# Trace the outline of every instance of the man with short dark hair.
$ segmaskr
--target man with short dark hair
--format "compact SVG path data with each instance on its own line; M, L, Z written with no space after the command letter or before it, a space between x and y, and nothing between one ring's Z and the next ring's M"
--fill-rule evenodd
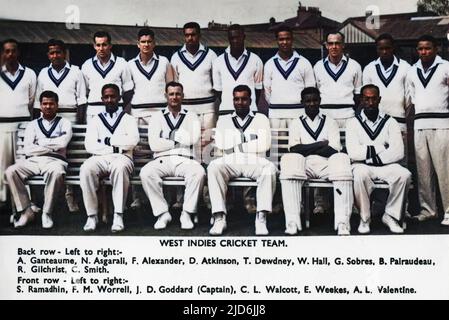
M81 68L83 74L85 79L88 95L87 101L88 101L87 111L83 110L83 115L86 114L83 120L90 121L98 114L104 112L105 107L101 99L101 90L104 85L110 83L116 84L120 90L120 95L123 100L123 106L127 106L132 98L132 94L133 84L130 72L126 60L121 57L116 57L112 52L111 36L106 31L97 31L93 37L93 46L96 52L95 56L85 61Z
M72 129L70 121L57 115L58 109L58 96L55 92L49 91L45 91L40 94L39 100L41 107L41 117L30 122L25 130L24 145L22 152L26 157L8 168L5 174L17 211L20 215L19 219L13 222L16 228L23 227L34 219L35 214L31 208L31 202L24 182L29 178L35 175L43 175L45 181L44 196L44 203L42 215L42 227L48 229L53 227L53 221L54 205L59 193L63 188L64 178L66 171L67 164L66 155L66 148L72 136Z
M209 232L212 235L221 235L227 227L226 218L227 214L226 203L227 184L231 178L244 177L253 179L257 181L257 210L255 222L255 235L267 235L269 232L266 225L267 214L272 211L272 201L276 186L276 176L277 170L274 164L264 157L264 153L270 149L271 143L271 132L268 118L264 115L250 110L251 102L251 89L245 85L238 85L233 90L233 102L235 110L232 114L222 116L218 119L215 137L216 147L225 155L212 161L207 168L208 176L208 184L214 223Z
M172 55L171 62L174 68L178 81L184 86L184 93L183 106L186 110L191 111L196 113L200 119L202 132L200 148L196 152L199 154L205 146L211 139L211 131L215 126L217 118L215 104L216 99L213 91L212 72L212 65L217 56L215 52L200 42L201 40L201 30L199 24L195 22L188 22L183 26L183 30L185 45Z
M36 96L39 96L41 92L48 90L55 92L59 96L58 112L62 117L67 119L73 123L82 123L82 112L85 108L87 103L86 94L86 88L84 78L82 73L78 66L71 65L66 60L66 45L62 40L54 39L50 39L47 44L47 55L51 65L42 69L39 74L37 81L37 87ZM74 198L73 186L67 185L65 194L68 207L70 212L75 212L79 211L78 205ZM40 110L39 101L35 101L34 110L34 117L38 118L40 114Z
M325 179L333 182L334 210L334 228L339 235L350 235L350 219L353 203L352 176L350 161L348 155L340 152L341 148L338 124L332 118L321 113L320 108L320 91L314 87L308 87L301 91L301 101L305 109L305 114L291 121L289 128L289 147L290 153L285 154L281 159L280 165L281 169L280 177L286 224L285 234L295 235L301 229L301 206L302 184L309 179Z
M164 94L165 84L174 80L174 73L171 65L166 57L159 55L154 52L156 45L156 41L154 31L147 27L145 27L139 30L138 35L137 45L139 49L139 54L133 59L128 62L129 68L134 85L134 92L132 97L131 104L125 111L130 112L138 121L138 125L147 125L152 115L164 108L166 100Z
M41 92L48 90L53 91L58 94L59 100L59 106L58 111L60 115L66 118L73 123L81 123L81 110L85 107L87 102L86 95L86 88L83 76L78 66L70 65L66 58L66 45L62 40L54 39L50 39L47 44L47 56L50 61L50 65L42 69L39 74L37 81L37 87L36 96L39 96ZM40 109L39 102L35 101L34 117L39 117Z
M148 125L148 142L150 147L154 152L154 159L143 167L140 173L142 185L151 203L153 214L157 219L154 228L158 230L165 229L172 218L162 190L162 179L167 176L179 176L185 179L185 188L184 201L180 218L181 229L192 229L194 225L191 218L197 214L198 199L204 185L205 175L205 170L198 161L194 159L193 146L199 141L201 132L200 121L195 113L182 109L183 85L176 82L170 82L166 86L167 107L152 117Z
M19 52L19 43L14 39L7 39L1 43L1 60L3 64L0 71L0 171L0 204L6 203L7 197L7 189L4 183L4 173L7 167L14 163L14 149L16 138L16 134L20 123L29 121L35 96L36 84L36 75L32 69L23 66L18 62Z
M133 150L139 141L139 134L138 127L134 118L119 108L120 90L116 84L106 84L101 88L102 102L105 106L105 111L94 117L87 125L85 144L86 151L93 155L83 163L80 169L80 184L88 218L83 231L90 232L96 229L98 221L98 203L97 192L100 186L100 178L109 176L112 186L112 195L114 210L114 217L111 232L121 232L124 228L123 217L130 180L130 176L134 169L133 158Z
M386 203L385 212L382 217L382 221L392 233L404 233L399 223L403 216L405 201L411 182L411 173L398 163L404 158L404 145L399 125L395 119L379 110L379 104L381 100L379 88L371 83L362 87L361 92L361 112L355 118L348 120L346 130L346 145L349 157L353 163L354 189L355 203L360 213L360 223L357 231L362 234L370 233L371 211L370 195L375 188L374 180L384 180L388 185L389 194Z
M428 34L418 38L417 49L419 60L412 66L407 75L407 87L411 101L415 108L414 125L414 140L418 181L418 191L420 206L420 213L415 217L419 222L438 217L436 198L436 180L438 184L443 206L444 217L441 224L449 227L449 101L449 63L438 55L438 45L436 39Z
M233 90L236 85L247 85L251 90L251 111L257 111L260 95L262 90L263 72L263 64L260 58L255 54L249 51L245 47L245 34L243 26L235 24L228 27L228 34L229 46L222 55L221 55L213 62L213 87L221 101L219 109L219 115L230 114L234 112L233 101Z
M263 80L265 93L265 98L269 104L269 114L270 124L272 128L287 128L290 121L305 113L301 105L301 91L307 87L314 87L316 83L312 66L308 60L303 56L298 54L293 48L293 30L287 26L281 26L275 32L279 51L265 63Z
M378 58L367 65L363 71L363 84L374 84L379 87L382 98L379 107L381 111L395 118L400 125L402 131L406 131L406 123L405 119L406 107L406 94L405 81L407 73L410 67L409 63L401 59L395 55L395 43L393 37L389 34L381 34L376 40L376 46Z

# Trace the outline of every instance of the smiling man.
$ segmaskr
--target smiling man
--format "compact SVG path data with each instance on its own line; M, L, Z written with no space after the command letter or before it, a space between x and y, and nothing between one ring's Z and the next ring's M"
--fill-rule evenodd
M88 124L86 131L85 148L92 156L83 163L80 169L80 182L85 208L88 217L83 231L90 232L96 229L98 222L98 199L97 194L101 177L109 177L112 185L112 195L114 210L114 217L111 232L121 232L124 228L123 216L130 182L130 176L134 168L133 159L133 150L139 141L139 132L135 119L119 108L120 90L116 84L106 84L101 88L102 102L106 109L93 118Z
M183 177L185 181L185 188L184 199L180 221L181 229L190 229L195 228L191 218L197 214L199 196L205 182L205 170L198 161L194 159L193 146L199 141L201 132L200 121L195 113L182 109L183 87L180 83L170 82L166 86L167 107L152 117L148 126L148 142L151 149L154 153L154 160L145 165L140 172L140 176L144 190L150 201L153 213L157 220L153 227L157 230L165 229L172 219L162 188L162 179L167 176Z
M37 85L36 96L40 96L43 91L49 90L54 92L59 96L58 112L62 117L68 119L72 124L77 123L82 123L82 112L85 108L87 103L85 82L81 71L78 66L72 65L66 60L66 45L62 40L54 39L50 39L47 44L47 56L50 62L49 66L42 69L39 74L37 81ZM67 185L65 194L68 207L70 212L76 212L80 210L74 197L73 186ZM39 118L40 110L39 101L36 100L33 114L35 118Z
M293 32L290 27L285 26L277 29L275 32L279 50L276 55L269 59L266 63L264 69L264 78L263 80L266 100L269 104L269 114L270 124L272 128L287 128L289 123L292 119L297 118L304 113L301 103L301 91L306 87L315 87L315 78L312 66L308 60L293 49Z
M185 43L182 48L173 54L171 58L171 62L174 68L178 81L184 86L184 93L183 106L186 110L194 112L200 117L202 133L201 140L201 148L196 152L201 152L201 150L211 139L211 131L215 126L217 118L215 104L216 99L213 91L212 72L212 63L217 57L216 53L201 42L201 30L199 24L195 22L188 22L183 27L183 32Z
M264 157L265 152L269 150L271 145L271 132L268 118L264 115L250 110L251 102L251 89L245 85L238 85L233 90L233 98L234 112L220 117L217 123L215 141L217 149L222 152L223 156L212 161L207 168L208 176L208 184L214 223L209 232L212 235L220 235L227 229L227 211L226 204L227 184L230 179L237 177L244 177L253 179L257 181L257 188L256 192L257 202L255 225L255 235L268 235L267 223L267 214L272 211L272 201L276 186L276 176L277 170L273 163Z
M8 181L13 199L17 210L20 214L19 220L13 222L16 228L23 227L35 218L35 214L31 208L31 204L25 184L25 180L35 175L43 175L45 181L44 196L44 203L42 217L42 227L48 229L53 227L53 215L54 203L63 187L67 164L66 155L66 148L72 136L72 129L70 121L57 115L58 109L58 95L51 91L43 91L39 98L41 109L41 117L30 122L27 127L25 132L23 153L27 158L22 160L11 166L7 169L5 175Z
M376 47L378 58L367 65L363 71L363 84L374 84L379 87L382 98L379 107L380 111L394 117L400 125L402 131L406 131L406 122L405 118L406 108L406 92L405 81L407 73L410 67L409 63L401 59L395 55L395 43L393 37L389 34L381 34L376 40Z
M83 120L90 121L98 114L106 110L101 98L102 90L103 85L110 83L115 84L119 87L123 106L127 106L130 102L132 95L133 83L127 62L123 58L115 56L112 52L112 46L110 34L104 31L97 31L93 37L93 47L96 51L96 55L88 60L82 65L81 70L85 79L88 95L87 101L88 101L87 111L82 110L82 115L86 114Z
M436 197L436 181L438 181L443 206L444 216L441 224L449 227L449 101L449 63L438 55L438 47L436 39L428 34L418 38L417 49L419 59L407 73L407 87L410 94L411 102L415 107L414 130L414 139L418 181L418 190L420 205L420 214L414 217L421 222L438 217Z
M0 101L1 105L0 110L0 205L4 204L7 199L7 189L3 182L3 174L8 166L14 163L14 143L20 122L28 122L30 118L32 106L34 102L36 86L36 76L33 70L24 66L19 63L19 43L14 39L7 39L0 44L1 59L2 64L0 74Z

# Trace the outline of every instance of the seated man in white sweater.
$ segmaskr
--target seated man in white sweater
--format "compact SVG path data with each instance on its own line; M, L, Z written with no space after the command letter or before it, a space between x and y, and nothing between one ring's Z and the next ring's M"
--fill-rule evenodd
M308 87L301 91L301 102L305 108L305 114L291 121L289 129L289 147L290 153L284 155L281 160L281 173L280 177L284 207L286 226L285 234L295 235L302 228L300 219L302 186L305 180L312 178L319 179L325 179L333 182L334 196L334 227L340 235L350 235L350 219L353 203L352 176L350 160L347 154L340 153L341 147L339 130L337 122L330 117L323 114L320 110L320 91L314 87Z
M379 111L380 96L378 87L369 83L361 89L361 100L362 110L356 117L348 121L346 129L346 145L349 156L353 163L354 187L355 203L359 210L361 220L358 229L358 233L365 234L370 232L371 207L370 196L375 187L374 180L379 179L389 184L389 194L382 221L393 233L403 233L403 229L398 224L402 217L404 203L411 181L411 173L398 163L404 156L404 145L399 125L394 118Z
M265 152L269 150L271 145L271 132L268 118L262 114L250 112L251 98L251 89L245 85L237 85L233 91L233 100L235 112L220 117L217 123L215 138L216 147L224 153L223 157L213 160L208 167L208 184L214 223L209 232L212 235L221 235L227 226L226 219L226 202L227 184L230 179L237 177L244 177L256 180L258 185L256 193L257 209L255 224L255 235L265 235L269 234L266 224L266 214L272 210L272 201L276 186L276 176L277 170L274 164L264 157Z
M88 124L86 132L85 149L93 155L83 163L80 169L80 184L88 218L84 228L86 232L95 231L98 221L98 204L97 191L99 187L101 177L109 177L112 185L112 196L114 208L114 217L111 232L121 232L124 228L123 216L130 182L130 176L134 168L133 159L133 150L139 140L139 133L135 119L117 107L120 100L120 90L116 84L107 84L102 87L102 100L106 109L93 118Z
M205 176L205 170L198 161L194 160L193 148L200 141L201 133L201 125L198 116L181 108L183 96L183 86L176 82L169 82L166 86L167 107L151 117L148 126L148 142L151 149L154 153L154 160L145 165L140 172L140 176L144 190L150 201L154 215L158 218L154 226L155 229L165 229L172 218L169 212L168 205L163 193L162 184L163 177L170 176L178 176L185 178L185 190L183 208L180 218L181 229L190 229L194 227L191 217L197 213L197 207L199 196L204 184Z
M20 212L20 218L13 223L16 228L25 226L29 222L34 219L35 214L31 208L31 202L24 181L30 177L37 175L43 175L45 181L44 196L44 202L42 218L42 227L48 229L53 227L53 221L52 216L55 202L59 191L63 190L64 177L66 173L67 162L66 159L66 148L72 136L72 129L70 121L57 115L58 107L58 95L51 91L43 91L40 95L39 99L41 108L41 117L30 122L25 130L24 143L24 147L22 151L26 158L9 167L5 173L17 211Z

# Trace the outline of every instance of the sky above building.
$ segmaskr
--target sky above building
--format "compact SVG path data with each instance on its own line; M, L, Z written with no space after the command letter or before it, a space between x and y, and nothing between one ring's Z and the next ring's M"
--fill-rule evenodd
M144 25L170 27L182 26L186 21L197 21L204 27L212 20L218 23L235 23L248 24L268 22L269 18L273 17L278 21L296 16L299 1L295 0L187 0L120 0L100 1L96 2L91 0L13 0L0 0L0 18L39 21L76 22L89 23L133 25ZM387 0L302 0L302 6L318 6L324 16L341 22L352 16L362 16L368 10L381 14L407 12L416 11L416 0L399 0L395 1Z

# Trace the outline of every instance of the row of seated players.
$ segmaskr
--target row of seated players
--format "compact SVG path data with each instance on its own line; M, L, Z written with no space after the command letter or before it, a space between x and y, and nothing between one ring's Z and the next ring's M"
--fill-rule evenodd
M301 95L306 114L291 121L289 128L289 152L281 157L279 177L281 184L287 234L294 235L301 230L301 187L307 178L321 178L333 182L335 225L338 235L350 235L350 218L354 201L360 214L359 234L370 233L370 195L374 188L374 180L380 179L389 184L389 194L382 220L392 233L403 233L400 226L405 198L411 182L411 172L397 163L404 157L404 145L399 125L393 118L379 111L379 89L373 85L365 85L361 93L361 111L347 123L346 136L347 154L341 152L339 128L336 121L320 112L320 92L314 87L305 88ZM246 177L256 180L257 212L255 222L255 235L269 234L266 224L267 214L271 212L278 170L265 156L271 145L271 132L268 118L264 114L250 112L251 89L243 84L233 89L234 113L219 117L215 133L215 145L222 155L210 162L207 168L207 181L212 210L211 235L221 235L227 228L226 194L229 180L236 177ZM154 229L165 229L172 219L162 188L162 178L168 176L179 176L185 179L185 190L183 208L180 218L181 229L195 228L191 218L197 214L198 200L206 179L206 170L193 157L193 146L199 141L201 132L199 119L195 114L182 109L183 87L179 83L171 82L166 85L167 107L152 117L148 125L148 141L155 158L141 169L140 176L143 188L150 201L153 214L157 219ZM107 109L87 125L85 148L92 156L80 167L80 185L88 218L83 230L87 232L96 230L98 222L98 191L101 177L109 177L112 185L114 216L111 230L116 233L124 229L123 215L133 168L133 150L140 140L138 128L135 119L119 109L120 91L116 85L108 84L102 87L102 101ZM66 148L72 135L70 122L57 116L58 98L55 93L46 90L40 97L42 116L29 124L25 133L24 150L28 158L9 167L5 173L18 214L14 222L15 227L22 227L35 218L24 182L28 177L39 174L44 176L45 184L42 224L44 228L53 228L54 202L63 183L66 166Z

